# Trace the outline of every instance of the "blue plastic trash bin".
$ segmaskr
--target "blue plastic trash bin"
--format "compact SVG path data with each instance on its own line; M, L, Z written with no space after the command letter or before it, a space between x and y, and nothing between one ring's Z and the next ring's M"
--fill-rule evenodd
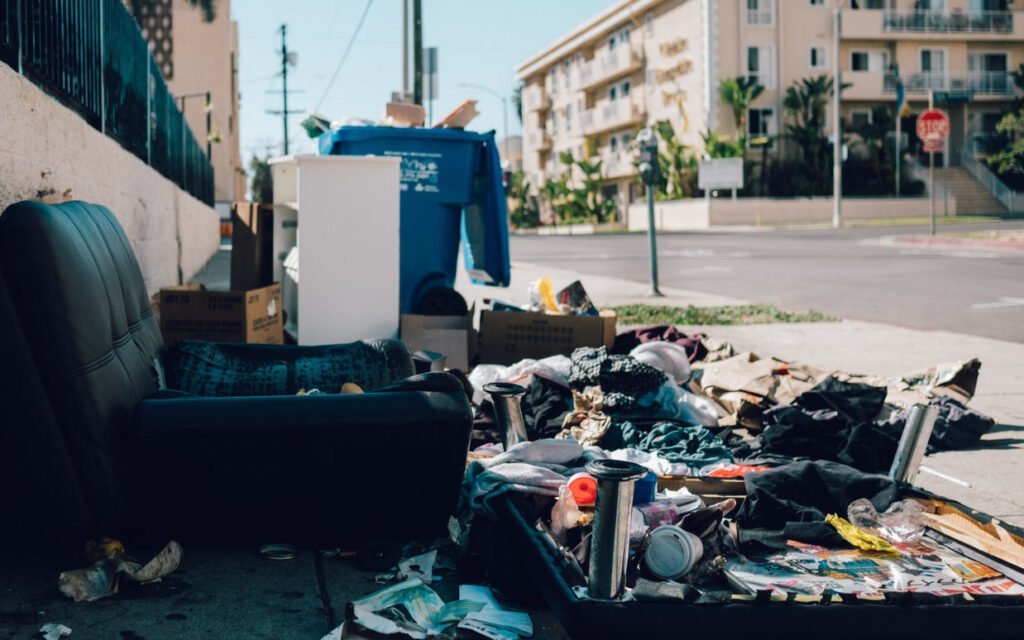
M402 313L415 313L419 302L430 289L454 286L460 237L463 243L465 267L474 283L507 287L510 276L507 209L499 157L493 134L440 129L345 126L323 133L318 141L321 155L379 155L401 157L400 230L400 308Z

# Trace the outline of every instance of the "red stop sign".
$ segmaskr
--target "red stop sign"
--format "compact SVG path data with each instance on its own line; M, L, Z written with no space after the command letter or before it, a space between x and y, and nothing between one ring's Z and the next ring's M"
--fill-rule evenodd
M949 132L949 122L947 117L942 111L934 109L929 109L924 112L917 118L916 127L916 131L919 138L925 142L937 142L945 140L948 136Z

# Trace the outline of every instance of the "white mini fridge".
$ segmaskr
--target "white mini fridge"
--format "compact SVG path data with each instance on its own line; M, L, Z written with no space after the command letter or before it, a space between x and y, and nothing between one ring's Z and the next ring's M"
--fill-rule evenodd
M397 337L399 326L399 223L400 159L387 157L298 155L270 159L274 188L274 274L282 282L283 302L287 316L285 328L301 345L341 343L364 339Z

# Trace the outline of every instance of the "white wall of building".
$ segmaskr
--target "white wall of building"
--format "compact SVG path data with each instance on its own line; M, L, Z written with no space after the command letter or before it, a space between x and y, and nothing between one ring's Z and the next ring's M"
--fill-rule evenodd
M0 113L4 113L4 132L0 139L0 209L24 199L83 200L104 205L112 211L124 228L140 263L148 292L155 293L163 286L177 284L179 263L186 279L195 274L219 248L219 219L214 210L180 189L174 184L6 65L0 62Z

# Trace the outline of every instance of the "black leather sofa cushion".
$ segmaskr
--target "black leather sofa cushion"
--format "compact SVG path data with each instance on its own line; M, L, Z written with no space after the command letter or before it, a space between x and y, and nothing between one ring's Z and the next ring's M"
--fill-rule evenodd
M59 205L23 202L8 207L0 218L0 269L9 289L18 324L31 351L40 383L44 388L83 502L79 507L91 513L90 533L108 532L123 520L125 447L136 403L156 389L154 361L163 344L151 309L142 274L128 240L113 214L107 208L77 201Z

